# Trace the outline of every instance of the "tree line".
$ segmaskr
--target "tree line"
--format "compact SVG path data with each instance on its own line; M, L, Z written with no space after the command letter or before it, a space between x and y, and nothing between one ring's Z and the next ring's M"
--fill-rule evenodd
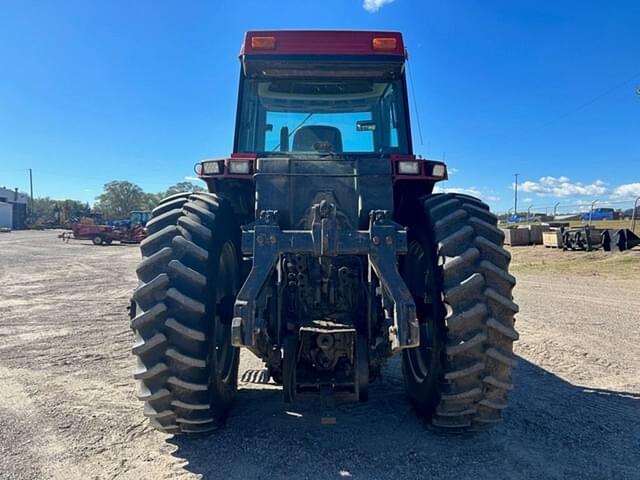
M205 189L188 181L179 182L164 191L155 193L145 192L139 185L126 181L112 181L105 184L102 192L97 198L93 207L86 203L70 199L58 200L47 197L34 198L31 208L31 224L58 224L60 219L60 212L64 212L64 217L72 221L96 213L101 213L105 219L127 219L131 211L140 210L151 210L165 197L178 193L194 191L204 191Z

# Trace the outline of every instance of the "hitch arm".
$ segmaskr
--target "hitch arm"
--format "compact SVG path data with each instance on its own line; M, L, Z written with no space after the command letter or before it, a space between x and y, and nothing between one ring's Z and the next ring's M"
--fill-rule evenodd
M393 303L393 326L389 327L389 338L391 342L391 348L393 352L405 348L419 347L419 324L417 318L415 303L411 294L397 268L397 253L407 253L407 243L406 232L397 230L397 226L392 222L385 222L384 216L380 216L377 212L372 212L372 218L370 230L371 247L369 253L369 263Z
M379 278L383 289L382 296L393 301L393 312L387 314L393 317L393 325L388 328L392 351L419 346L419 328L414 300L397 267L397 255L407 253L407 237L403 227L392 221L388 212L378 210L370 212L370 228L365 231L337 229L334 205L319 204L314 206L314 221L310 230L280 230L277 219L277 211L262 211L259 219L244 230L242 237L242 251L246 254L253 254L253 266L235 301L231 332L231 339L234 346L255 347L264 326L256 322L256 309L264 288L282 253L296 253L312 255L323 261L331 257L343 255L367 255L369 260L369 283L373 282L373 273Z
M256 225L251 239L255 239L253 243L253 266L248 277L236 297L231 328L231 338L232 346L256 345L256 337L259 333L260 327L256 325L255 318L257 300L279 257L278 240L280 229L275 225L264 224Z

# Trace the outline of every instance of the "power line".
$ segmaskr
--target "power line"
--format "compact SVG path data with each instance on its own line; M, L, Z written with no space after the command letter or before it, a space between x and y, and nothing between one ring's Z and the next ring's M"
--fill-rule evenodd
M537 131L545 128L591 105L606 96L630 83L638 77L640 76L640 72L638 72L619 83L618 83L597 95L551 120L544 123L534 129Z
M636 72L636 73L617 83L584 102L547 121L543 122L538 126L520 132L510 136L506 144L512 143L517 139L521 138L529 134L538 132L577 112L582 110L595 103L602 98L603 98L625 86L626 86L640 76L640 72ZM640 96L640 85L635 92ZM411 73L409 69L410 79L411 81Z
M407 58L407 70L409 74L409 78L412 97L413 102L414 106L414 110L416 114L416 118L418 130L420 141L421 146L423 146L423 139L421 125L419 112L417 104L415 88L412 74L412 70L409 66L409 61Z

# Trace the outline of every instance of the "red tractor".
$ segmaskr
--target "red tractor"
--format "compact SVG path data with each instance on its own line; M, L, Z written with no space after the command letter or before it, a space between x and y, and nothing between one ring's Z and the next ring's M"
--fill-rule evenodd
M112 225L97 223L92 219L84 219L70 224L71 232L63 232L60 236L63 240L68 241L71 239L90 240L96 245L110 245L115 241L122 243L140 243L146 236L145 226L152 213L148 211L131 211L129 219Z
M511 296L516 279L508 273L510 254L503 249L503 235L486 203L467 195L433 193L435 184L448 178L446 165L413 154L405 69L406 54L401 33L356 31L255 31L246 33L240 57L240 84L233 153L227 158L202 161L196 172L208 184L209 193L177 194L162 201L147 224L148 236L141 244L143 259L136 270L140 283L133 296L132 325L139 339L132 351L137 358L138 395L153 426L166 433L199 432L215 429L227 416L236 393L240 347L261 358L274 382L281 385L286 403L326 395L366 402L370 384L380 378L382 364L393 355L401 355L407 393L418 415L437 427L456 430L483 428L498 423L512 385L514 315L518 309Z

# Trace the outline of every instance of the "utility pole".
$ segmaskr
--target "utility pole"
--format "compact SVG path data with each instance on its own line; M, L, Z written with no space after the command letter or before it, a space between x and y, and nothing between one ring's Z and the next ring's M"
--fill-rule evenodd
M29 168L29 172L30 192L30 213L29 211L30 217L30 221L33 214L33 185L32 174L32 170L33 169Z
M589 220L588 225L590 226L591 224L594 207L595 205L599 200L595 199L591 204L589 215Z
M514 215L517 216L517 205L518 185L518 179L519 173L515 173L514 175L515 177L515 181L514 200Z
M534 205L532 204L528 207L527 214L527 223L529 223L530 218L531 214L531 210Z
M635 200L632 215L632 226L631 230L635 233L636 224L636 220L638 209L638 204L640 201L640 196L638 196ZM639 89L640 91L640 86Z

